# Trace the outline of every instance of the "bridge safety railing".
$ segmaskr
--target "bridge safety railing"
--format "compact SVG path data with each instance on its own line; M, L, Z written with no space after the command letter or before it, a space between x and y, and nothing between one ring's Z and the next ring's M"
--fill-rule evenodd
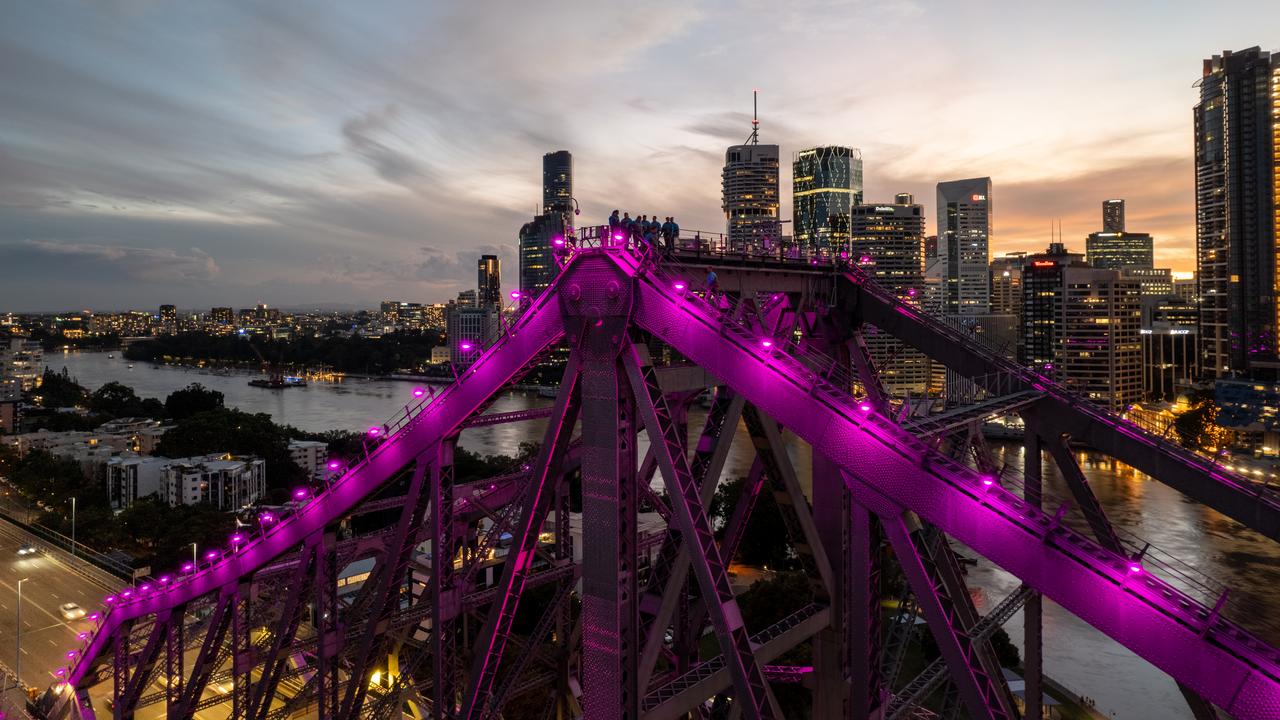
M1073 528L1060 524L1061 517L1040 516L1036 523L1041 532L1059 532L1067 539L1062 551L1078 555L1097 572L1114 575L1117 583L1129 583L1136 579L1148 592L1147 597L1152 604L1196 626L1222 631L1217 640L1241 653L1262 656L1274 666L1280 663L1280 651L1242 631L1225 613L1231 603L1224 584L1129 532L1120 532L1124 553L1109 551ZM678 297L709 324L720 328L720 335L761 358L816 399L827 402L833 410L858 422L882 423L896 427L892 420L874 413L868 400L853 397L848 390L854 379L831 358L796 341L794 337L770 338L743 318L750 315L742 303L706 290L697 291L687 287L689 273L669 270L643 257L637 258L647 277L658 290ZM1026 524L1029 507L1010 487L1025 490L1015 475L997 482L992 478L976 479L973 487L955 485L1017 524ZM982 478L975 469L931 451L927 466L952 471L938 476L954 485L961 477Z

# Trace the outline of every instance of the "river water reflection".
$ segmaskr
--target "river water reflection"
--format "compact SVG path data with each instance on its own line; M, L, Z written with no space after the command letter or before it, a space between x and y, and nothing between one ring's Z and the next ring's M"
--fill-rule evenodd
M1280 645L1280 603L1274 591L1280 586L1280 555L1275 544L1131 469L1101 456L1081 454L1084 473L1115 524L1231 587L1234 619L1273 645ZM111 380L130 385L142 396L162 399L169 393L195 381L225 394L227 406L270 414L276 421L314 432L332 429L360 430L390 417L409 400L413 383L388 380L353 380L278 391L248 387L249 374L218 375L211 372L128 362L104 353L50 353L45 363L56 371L64 367L91 390ZM1141 659L1052 603L1045 601L1045 671L1070 688L1095 699L1099 712L1124 719L1192 718L1172 681ZM540 438L545 421L470 429L462 433L461 446L482 453L513 453L521 442ZM1017 587L1017 579L983 561L970 571L969 581L984 612ZM724 472L729 476L746 475L751 464L750 443L741 426ZM545 405L548 401L528 392L510 392L497 400L491 410L501 412ZM788 448L804 486L809 487L810 447L792 437ZM1052 463L1045 461L1046 494L1063 497L1069 494ZM1020 446L996 446L1001 460L1020 470L1024 459ZM1021 644L1021 615L1005 625L1014 641ZM690 424L693 433L702 421L702 412L695 409Z

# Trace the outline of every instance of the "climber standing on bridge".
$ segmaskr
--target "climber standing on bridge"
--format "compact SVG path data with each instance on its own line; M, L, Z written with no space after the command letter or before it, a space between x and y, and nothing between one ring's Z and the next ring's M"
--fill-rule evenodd
M675 244L678 233L678 227L674 222L672 217L666 217L665 221L661 227L661 231L664 242L665 251L669 254L673 252L675 248Z
M619 216L619 210L615 209L609 217L608 222L609 230L611 238L615 235L617 235L621 227L621 220Z
M706 293L708 301L713 302L718 297L719 293L718 277L713 267L708 266L707 270L706 283L707 292Z

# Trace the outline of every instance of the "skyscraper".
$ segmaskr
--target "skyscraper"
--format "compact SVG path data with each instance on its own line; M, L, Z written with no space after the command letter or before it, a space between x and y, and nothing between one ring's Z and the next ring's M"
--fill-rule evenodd
M849 221L851 208L863 202L863 172L860 149L839 146L824 146L799 151L793 157L793 240L802 247L844 247L849 237Z
M1023 348L1025 362L1055 377L1096 403L1120 412L1141 399L1143 388L1142 349L1140 337L1141 305L1139 281L1114 270L1093 268L1086 264L1080 254L1068 252L1061 243L1052 243L1046 253L1028 256L1023 273Z
M543 212L524 225L519 232L519 288L523 298L532 299L545 290L557 273L552 251L556 238L564 238L572 223L574 211L572 191L572 155L564 150L545 154L543 158Z
M549 285L558 271L552 253L552 244L557 237L563 238L566 231L565 217L559 213L537 215L533 220L522 227L519 233L520 291L522 299L530 300L541 294Z
M567 215L573 213L573 188L572 184L573 164L571 152L563 150L545 154L543 158L543 214L561 213Z
M501 306L503 302L500 283L500 259L495 255L480 255L478 262L478 285L479 301L482 305L491 306Z
M1238 52L1225 52L1203 61L1199 103L1194 107L1197 240L1197 276L1199 280L1201 354L1205 378L1212 379L1235 373L1261 379L1274 379L1277 368L1277 262L1280 257L1280 127L1280 58L1254 47Z
M927 259L926 271L938 294L938 306L930 309L945 315L979 315L988 313L990 300L989 247L992 231L991 205L992 185L989 177L940 182L937 186L938 236L935 255Z
M1086 241L1086 251L1087 261L1094 267L1108 269L1152 269L1154 261L1152 237L1146 233L1125 232L1124 200L1108 200L1103 202L1103 231L1089 234Z
M898 194L892 204L856 204L849 211L850 254L877 283L912 304L918 304L922 299L925 219L923 207L909 194ZM921 396L927 391L930 365L926 356L889 335L873 329L867 332L865 340L885 387L891 394Z
M1026 252L1015 252L993 259L990 265L991 287L991 313L996 314L1004 314L1022 317L1022 277L1026 256Z
M1125 200L1121 199L1110 199L1103 202L1103 232L1116 233L1121 233L1125 231Z
M727 149L722 176L722 208L726 216L729 245L735 249L774 244L781 240L781 226L779 214L779 147L775 145L762 145L758 143L758 120L753 117L751 134L745 144L732 146Z

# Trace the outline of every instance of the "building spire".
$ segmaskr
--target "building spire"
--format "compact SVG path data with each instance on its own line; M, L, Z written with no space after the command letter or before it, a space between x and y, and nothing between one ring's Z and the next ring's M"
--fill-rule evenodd
M758 144L758 131L759 127L758 112L758 90L753 90L753 109L752 130L747 142L753 145Z

